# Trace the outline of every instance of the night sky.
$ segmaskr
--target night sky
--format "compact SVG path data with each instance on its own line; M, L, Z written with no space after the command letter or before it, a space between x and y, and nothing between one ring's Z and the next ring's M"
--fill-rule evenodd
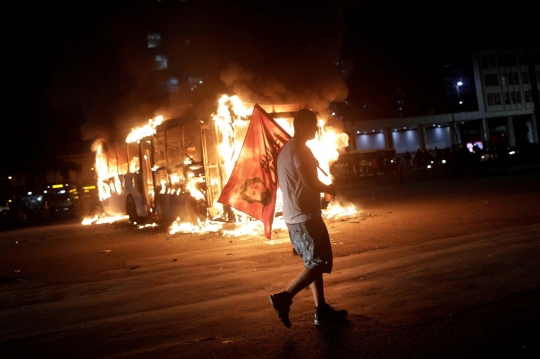
M181 87L179 92L167 98L160 97L151 88L143 70L149 65L140 59L146 50L145 28L154 14L147 1L127 1L72 3L67 6L48 2L19 9L13 13L13 36L9 38L5 50L9 49L8 114L10 129L4 128L3 139L10 151L1 158L0 169L23 168L45 166L53 160L60 144L85 141L113 132L129 131L130 127L142 124L159 112L169 117L180 116L188 103L200 115L210 115L218 95L238 93L253 102L300 102L321 112L327 111L330 103L337 104L348 121L380 116L394 117L392 108L397 91L406 94L408 115L424 114L428 111L445 111L445 87L437 79L445 65L452 65L455 72L470 66L470 50L477 45L490 46L524 41L532 36L532 23L528 20L537 11L518 5L516 14L489 8L489 3L471 8L471 2L451 2L417 5L400 1L270 1L188 1L162 0L163 4L177 3L155 27L175 36L168 49L179 60ZM189 76L202 76L206 86L195 94L189 92L184 80Z

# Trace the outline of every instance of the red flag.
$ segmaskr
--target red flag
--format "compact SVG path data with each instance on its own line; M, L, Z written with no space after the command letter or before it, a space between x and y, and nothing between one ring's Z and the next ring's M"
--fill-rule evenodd
M263 222L265 236L270 240L272 226L276 203L276 194L278 186L277 175L277 159L279 152L291 137L276 121L257 104L255 104L251 120L240 153L230 177L217 202L230 206Z

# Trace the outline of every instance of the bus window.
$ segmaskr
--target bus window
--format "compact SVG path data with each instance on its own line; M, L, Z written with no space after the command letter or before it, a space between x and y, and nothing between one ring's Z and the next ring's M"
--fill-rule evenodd
M165 193L165 190L169 187L167 170L165 169L159 169L155 171L156 181L156 185L160 186L159 187L159 189L155 192Z
M183 150L182 143L182 128L183 127L179 126L167 131L167 141L166 145L168 157L168 168L175 168L183 164L184 160Z
M184 126L184 145L183 147L186 152L186 154L190 157L192 161L196 162L200 162L202 158L201 149L200 126L196 123L189 123Z
M122 182L123 182L123 176L116 176L113 178L109 179L109 181L108 181L111 193L116 193L114 194L121 195L123 192L123 188L124 186Z
M118 192L117 192L115 187L114 180L109 180L108 183L110 193L114 194L118 194Z
M109 147L108 151L107 152L107 160L109 175L111 177L116 175L118 170L117 165L116 148L114 147Z
M128 154L129 172L131 173L135 173L139 171L140 170L139 149L139 144L135 142L136 143L129 143L128 146Z
M165 137L166 137L165 132L161 132L154 135L154 164L159 168L165 168L167 164L166 158L166 154Z
M124 175L127 173L129 168L127 156L127 144L124 144L117 147L118 168L118 173Z
M109 176L108 167L108 163L107 158L108 148L105 144L101 143L99 147L99 151L96 155L96 165L99 170L99 176L102 178L107 177Z

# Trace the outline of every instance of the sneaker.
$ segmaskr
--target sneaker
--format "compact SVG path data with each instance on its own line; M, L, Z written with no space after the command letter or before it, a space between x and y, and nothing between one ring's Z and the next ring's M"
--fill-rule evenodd
M269 296L270 301L278 316L282 323L289 329L292 325L289 319L290 306L292 305L292 301L289 293L284 291L285 292L276 293Z
M325 325L342 322L344 321L348 314L348 310L337 310L327 304L325 304L320 307L317 307L317 311L315 313L315 317L314 319L315 325Z

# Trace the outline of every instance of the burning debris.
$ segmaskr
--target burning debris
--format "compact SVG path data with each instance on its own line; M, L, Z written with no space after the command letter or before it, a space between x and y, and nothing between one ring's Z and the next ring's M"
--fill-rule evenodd
M243 145L254 104L245 103L237 96L222 96L218 102L217 110L207 121L191 118L165 120L160 116L149 120L145 126L132 129L124 143L116 146L99 142L95 152L99 197L105 216L83 219L83 225L106 223L127 219L141 228L160 225L169 226L171 234L180 233L220 233L224 236L260 235L263 231L261 222L229 206L220 204L217 200L233 170ZM339 157L338 149L348 146L348 135L326 125L324 120L320 118L317 138L306 143L312 150L320 165L319 178L323 183L330 183L329 167ZM333 200L322 213L327 218L337 218L355 216L358 212L354 205L344 200ZM283 117L278 112L274 117L278 124L291 135L293 135L292 118L299 105L283 106ZM278 189L275 216L273 223L273 230L285 230L286 226L280 214L282 204L280 193ZM276 113L274 105L271 112Z
M97 216L84 218L82 222L83 225L102 224L108 224L121 221L129 219L128 218L128 216L117 215L107 216L103 216L103 217L96 215Z

